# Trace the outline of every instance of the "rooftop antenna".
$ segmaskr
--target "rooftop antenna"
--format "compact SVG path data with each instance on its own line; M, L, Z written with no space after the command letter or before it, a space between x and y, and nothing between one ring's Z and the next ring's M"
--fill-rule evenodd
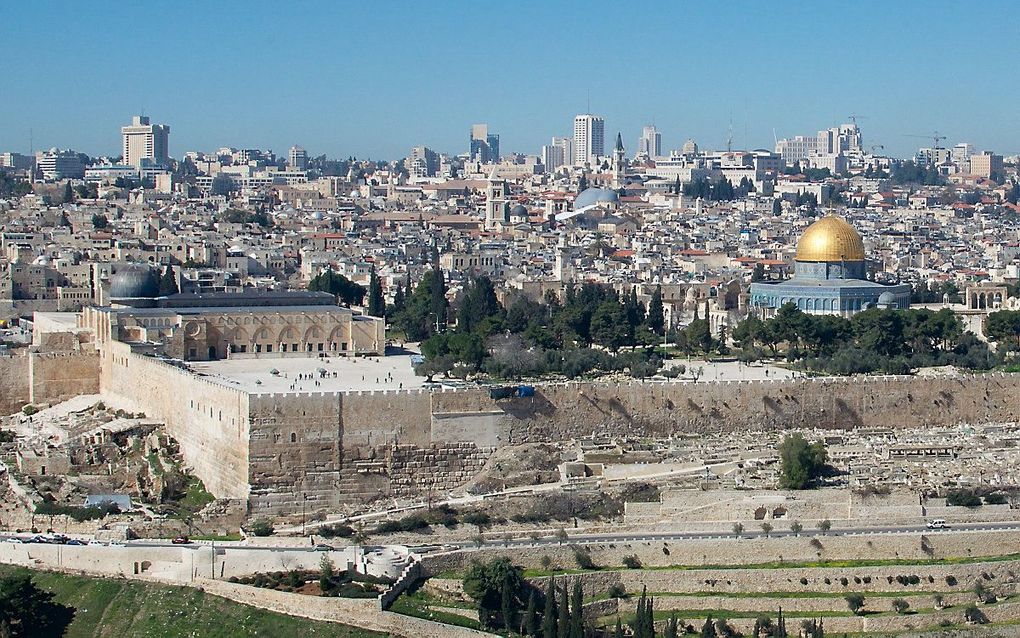
M587 91L586 112L586 114L590 115L590 88L588 88Z
M30 128L30 155L34 156L34 132L32 128Z
M732 142L733 134L732 117L729 123L728 131L727 144L727 152L732 152Z
M773 127L773 131L774 141L775 145L778 146L778 139L775 127Z

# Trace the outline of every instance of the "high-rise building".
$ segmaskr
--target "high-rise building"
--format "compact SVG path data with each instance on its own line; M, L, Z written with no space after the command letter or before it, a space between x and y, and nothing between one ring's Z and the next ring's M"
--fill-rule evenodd
M122 127L123 145L123 164L137 167L141 166L143 160L148 160L155 164L169 164L168 139L170 129L169 125L152 125L149 118L145 116L134 116L131 125Z
M306 150L296 145L289 148L288 161L288 167L293 170L306 170L308 165L308 155Z
M990 178L994 175L1001 175L1003 168L1003 156L994 154L990 151L985 151L970 156L970 174Z
M79 179L83 178L85 173L85 167L80 156L75 152L71 150L60 151L54 148L49 151L36 153L36 165L44 180Z
M637 156L649 158L661 156L661 134L654 125L644 126L638 145Z
M14 152L5 152L0 154L0 167L15 170L31 170L35 164L34 156L24 155Z
M818 131L815 136L797 136L778 140L775 147L775 152L781 155L784 162L790 164L817 155L859 154L863 152L861 135L860 130L856 124L845 124L840 126Z
M604 118L589 114L583 114L575 116L574 123L574 133L573 137L574 147L574 164L579 165L592 161L596 158L604 155Z
M415 178L434 177L439 169L440 159L438 154L425 146L417 146L412 148L411 152L407 160L407 168L410 175Z
M542 146L542 162L546 172L550 173L554 172L560 167L569 164L573 162L572 147L571 139L566 137L552 137L551 144Z
M965 164L975 152L973 145L969 143L958 143L952 148L951 155L953 162L959 165Z
M474 124L471 128L471 132L469 152L470 159L474 161L479 161L483 163L494 163L500 160L499 138L498 134L488 132L487 124Z

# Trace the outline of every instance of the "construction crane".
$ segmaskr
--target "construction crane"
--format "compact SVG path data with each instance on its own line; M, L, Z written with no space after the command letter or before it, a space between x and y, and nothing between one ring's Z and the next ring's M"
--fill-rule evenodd
M854 114L848 115L848 119L853 123L856 128L857 125L857 120L860 119L867 119L867 116L858 115Z
M920 135L910 134L906 135L907 137L924 138L933 140L933 149L941 149L940 142L948 137L944 135L940 135L937 130L932 133L927 135Z
M884 145L879 144L875 144L870 146L871 154L874 155L876 150L880 149L884 151Z

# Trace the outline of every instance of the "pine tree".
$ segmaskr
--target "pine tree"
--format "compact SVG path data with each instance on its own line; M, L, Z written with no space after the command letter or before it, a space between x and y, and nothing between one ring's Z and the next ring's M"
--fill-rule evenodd
M74 194L69 180L64 184L64 188L62 198L62 203L72 203L74 199Z
M525 614L522 630L521 634L534 638L538 636L539 626L537 620L537 595L536 591L533 587L530 594L527 608Z
M779 606L776 625L776 629L775 634L776 638L787 638L787 633L785 619L782 612L782 608Z
M382 286L374 267L371 271L368 295L368 314L377 317L385 316L385 301Z
M554 579L550 576L548 583L545 599L544 611L542 619L542 638L557 638L557 629L556 620L557 618L556 591Z
M613 634L614 638L624 638L624 635L621 620L618 616L617 618L615 629Z
M159 295L164 296L176 294L180 292L172 265L167 265L159 281Z

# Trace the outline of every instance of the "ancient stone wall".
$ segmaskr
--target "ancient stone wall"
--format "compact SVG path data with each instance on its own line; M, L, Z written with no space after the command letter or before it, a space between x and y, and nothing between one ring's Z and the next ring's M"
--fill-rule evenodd
M640 383L574 383L536 386L535 396L494 401L484 388L433 393L432 411L441 414L477 415L483 438L494 411L502 412L497 436L500 444L563 440L594 434L603 435L668 436L676 433L761 428L822 427L841 429L859 427L899 427L907 425L949 425L958 423L1007 422L1020 421L1020 374L989 374L940 377L894 376L804 379L783 381Z
M19 410L30 401L29 367L28 357L23 354L17 354L10 356L0 356L0 412L4 415L10 414Z
M250 430L248 444L250 503L253 510L260 511L299 512L303 507L308 511L335 507L339 501L338 485L343 458L342 434L340 416L340 394L307 392L282 395L252 395L249 399Z
M30 401L35 404L60 402L80 395L95 394L99 392L100 360L98 351L81 350L76 351L41 353L33 353L29 355L29 367Z
M101 393L109 404L135 412L143 412L148 417L165 422L168 433L178 441L185 461L203 482L208 490L217 497L247 500L249 491L249 395L243 391L213 382L154 358L131 353L129 345L112 342L104 349L100 381Z

